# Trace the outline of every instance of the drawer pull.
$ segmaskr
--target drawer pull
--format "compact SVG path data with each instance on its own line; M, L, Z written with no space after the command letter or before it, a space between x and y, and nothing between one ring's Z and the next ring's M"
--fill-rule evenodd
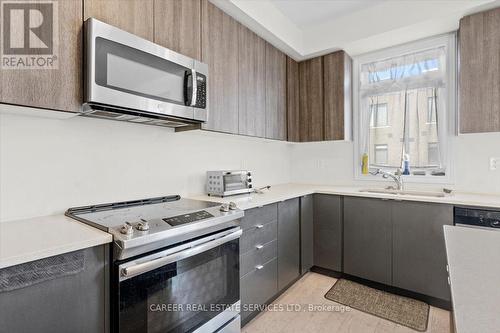
M255 267L257 270L261 270L264 266L262 265L258 265Z
M260 244L255 246L257 250L259 250L263 248L263 245Z
M262 229L264 226L261 224L254 226L258 229Z

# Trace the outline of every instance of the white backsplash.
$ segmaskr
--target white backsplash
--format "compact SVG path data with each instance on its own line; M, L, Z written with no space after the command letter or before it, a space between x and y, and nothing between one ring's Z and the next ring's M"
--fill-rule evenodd
M205 172L209 170L246 168L253 171L256 186L290 182L289 143L202 131L174 133L172 129L90 118L76 117L64 120L6 114L0 114L0 221L63 213L68 207L175 194L199 194L204 192Z
M186 195L203 193L206 170L229 169L248 169L254 171L255 186L293 182L332 185L372 185L353 181L353 144L348 142L290 143L203 131L175 133L170 129L158 127L79 117L64 119L5 114L0 104L0 221L62 213L69 207L174 194ZM460 135L454 138L455 156L455 182L446 186L461 191L500 194L500 170L489 171L489 158L500 156L500 133ZM437 188L444 185L419 185L425 187Z

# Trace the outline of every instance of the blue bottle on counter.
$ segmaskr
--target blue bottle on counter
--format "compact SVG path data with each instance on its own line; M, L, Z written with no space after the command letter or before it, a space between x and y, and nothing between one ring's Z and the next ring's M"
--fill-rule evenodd
M410 159L409 154L404 154L403 161L403 170L402 174L405 175L410 175Z

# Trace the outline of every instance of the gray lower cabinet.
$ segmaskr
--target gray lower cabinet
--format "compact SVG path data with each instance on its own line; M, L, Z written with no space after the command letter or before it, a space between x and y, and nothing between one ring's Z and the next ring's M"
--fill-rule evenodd
M55 263L49 259L45 259L0 270L0 276L4 278L12 273L14 268L24 273L27 278L32 280L45 275L40 275L40 271L51 272L52 278L48 280L41 279L34 284L9 291L0 290L0 331L5 332L91 332L102 333L108 331L107 317L106 290L106 246L98 246L78 251L73 254L83 261L82 266L76 266L74 262L70 262L59 270L66 273L54 275L54 266L61 265L62 257L58 257ZM33 274L25 274L32 270Z
M392 270L392 241L391 202L386 200L354 197L344 197L344 272L348 274L389 285L393 282L391 278Z
M298 198L295 198L278 203L278 289L282 290L297 278L299 277L300 273L300 207Z
M322 194L315 194L313 203L314 219L314 265L323 268L333 270L338 272L342 271L342 248L343 210L342 203L343 199L341 196Z
M444 238L443 225L453 225L453 205L439 204L403 201L405 202L392 202L393 236L393 286L450 301L450 290L447 281L448 275L446 269L447 259Z
M313 220L314 216L313 203L313 195L307 195L300 198L300 249L301 253L300 264L300 273L303 274L309 270L314 264L314 229Z
M259 310L256 306L264 304L278 292L278 208L277 203L244 211L245 215L241 222L243 233L240 240L240 277L241 317L244 322L252 313Z

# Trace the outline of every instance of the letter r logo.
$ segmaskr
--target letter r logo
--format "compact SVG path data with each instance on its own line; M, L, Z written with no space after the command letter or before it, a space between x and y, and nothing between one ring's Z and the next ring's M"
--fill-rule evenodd
M54 23L54 16L53 3L49 2L15 2L10 1L6 2L2 2L2 19L3 55L44 55L53 53Z

